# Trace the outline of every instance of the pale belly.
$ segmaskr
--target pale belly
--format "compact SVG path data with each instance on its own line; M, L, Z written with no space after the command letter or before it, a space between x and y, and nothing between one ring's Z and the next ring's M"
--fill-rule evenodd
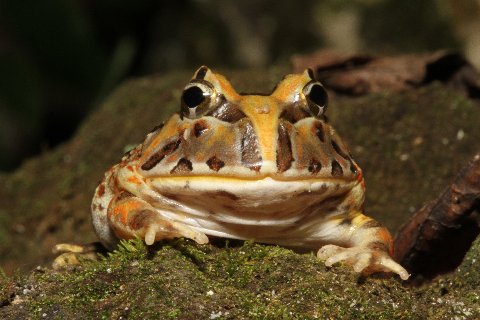
M322 241L316 238L320 225L326 223L334 217L339 217L359 208L363 202L363 194L356 196L351 192L359 185L357 181L348 182L336 179L322 180L283 181L267 178L260 180L246 180L222 178L194 178L163 178L150 181L150 187L159 196L149 201L161 215L170 220L180 222L208 235L241 239L251 239L261 242L295 246L316 245Z

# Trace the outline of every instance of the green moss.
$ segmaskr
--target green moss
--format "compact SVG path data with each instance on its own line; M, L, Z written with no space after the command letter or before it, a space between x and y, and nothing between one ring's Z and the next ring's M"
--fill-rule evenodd
M59 318L77 318L81 316L96 318L115 318L119 317L181 319L218 317L222 319L312 319L316 318L379 319L426 319L431 314L469 314L480 317L480 310L472 308L477 301L473 292L464 297L453 290L447 294L433 285L431 289L404 288L397 280L378 276L362 280L348 269L340 266L328 270L311 254L297 254L287 249L248 242L236 247L201 246L186 240L166 241L152 248L146 248L139 240L123 242L118 249L103 259L61 272L46 270L35 272L20 281L21 288L30 287L30 291L14 290L23 309L38 317ZM0 316L7 318L16 316L19 304L6 306L0 309ZM439 298L449 302L439 304Z

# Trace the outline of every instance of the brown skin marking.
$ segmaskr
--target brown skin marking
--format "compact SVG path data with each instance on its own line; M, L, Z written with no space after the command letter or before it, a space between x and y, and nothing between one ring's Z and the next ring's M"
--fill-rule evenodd
M182 158L181 158L176 165L170 172L171 174L182 173L187 173L192 171L193 169L192 163L188 159Z
M205 196L208 197L223 198L227 198L231 200L235 201L239 199L239 197L232 193L228 192L224 190L217 190L219 191L205 193Z
M141 169L147 171L152 169L168 155L172 154L179 146L181 142L181 138L179 138L175 141L171 142L167 144L160 150L152 155L141 167Z
M368 243L367 247L373 250L377 250L387 252L391 251L390 250L390 246L387 244L383 242L379 241L373 241L375 242Z
M375 220L370 220L361 225L361 228L365 229L374 228L380 228L383 226L380 223Z
M135 196L131 193L127 191L121 191L116 197L116 201L122 200L128 198Z
M332 173L331 171L332 176L337 177L342 176L343 174L343 170L340 164L335 160L333 160L331 165L332 167Z
M345 192L338 195L332 196L324 200L321 204L321 206L325 208L327 210L333 210L336 208L346 199L348 191Z
M207 116L211 116L223 121L230 123L234 123L246 117L245 113L240 109L237 105L227 101L224 96L221 96L221 101L218 106L218 107L207 113Z
M211 169L217 172L222 168L223 168L225 164L224 161L223 161L219 159L215 156L213 156L207 160L206 163L209 167Z
M259 154L258 141L251 122L246 122L244 126L241 127L242 132L242 136L241 143L242 163L251 170L259 172L261 166L260 164L262 160L261 156Z
M341 148L340 147L336 141L332 140L331 143L335 151L342 157L347 160L350 160L350 158L347 152Z
M207 72L208 72L208 68L204 66L200 68L197 72L195 78L197 80L202 80L204 79Z
M343 219L342 220L340 223L340 225L347 226L347 225L351 225L352 223L352 217L347 217Z
M137 230L142 228L148 225L149 221L151 218L155 213L150 210L146 209L135 214L131 215L132 217L129 222L130 227L134 230Z
M165 123L161 123L161 124L156 126L153 128L152 129L149 133L152 133L163 128L164 124Z
M277 160L277 164L278 172L284 172L290 168L292 164L293 160L292 147L288 131L283 121L278 128L278 135Z
M163 193L163 196L175 201L180 201L181 198L178 195L169 193Z
M281 113L279 118L287 121L293 124L300 120L311 116L306 110L295 104L290 105L292 106L285 107L285 108Z
M98 188L97 191L97 195L98 197L102 197L104 195L105 191L105 187L104 183L101 183Z

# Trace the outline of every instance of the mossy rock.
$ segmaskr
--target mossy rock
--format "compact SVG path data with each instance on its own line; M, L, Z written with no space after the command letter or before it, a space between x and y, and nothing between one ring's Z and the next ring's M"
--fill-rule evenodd
M322 263L309 254L300 255L284 248L248 243L233 246L217 245L198 246L184 240L165 242L148 250L138 243L131 244L101 262L85 264L70 272L57 273L43 267L25 274L39 264L48 265L52 258L50 249L57 242L83 243L97 240L91 226L89 208L94 189L107 168L116 162L129 146L141 142L148 131L177 109L181 90L191 73L175 73L128 81L117 89L101 107L89 116L71 141L26 163L13 174L0 176L0 264L9 275L18 270L16 279L5 278L2 282L0 317L18 318L23 316L69 318L169 317L182 319L199 318L369 318L429 318L458 316L472 319L480 317L478 292L479 276L474 267L478 260L478 242L456 273L441 278L421 289L406 288L395 279L378 277L360 279L348 269L337 267L327 271ZM350 147L355 158L363 169L367 184L366 211L394 231L424 202L434 199L472 155L480 149L480 107L460 94L435 83L426 87L400 93L375 94L357 98L332 97L328 114L331 122ZM239 91L268 92L281 77L282 69L266 71L225 72Z
M480 315L480 298L478 274L474 267L480 256L480 243L477 241L462 265L457 271L422 288L403 287L399 280L377 276L360 278L345 267L335 267L329 270L312 254L298 254L284 248L256 244L249 242L218 246L209 245L199 246L188 240L179 239L158 244L148 248L139 240L122 243L119 249L99 262L85 262L82 266L58 273L48 269L39 269L14 284L12 280L4 280L2 301L4 305L0 310L1 319L29 318L68 319L82 318L133 319L332 319L448 319L456 317L463 319L477 319Z

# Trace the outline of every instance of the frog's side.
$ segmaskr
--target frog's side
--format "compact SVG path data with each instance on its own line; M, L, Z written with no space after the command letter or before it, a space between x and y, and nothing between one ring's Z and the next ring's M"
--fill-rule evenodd
M183 91L180 113L174 115L162 126L149 133L144 142L123 157L121 162L110 169L96 190L92 205L93 222L98 236L107 247L113 247L120 238L142 237L148 245L162 239L180 237L190 238L201 244L209 242L207 235L251 240L293 247L320 248L317 255L329 265L341 261L352 264L357 272L393 271L404 279L408 278L408 272L390 258L393 249L390 233L374 220L362 214L365 187L360 168L354 161L340 138L323 116L328 99L323 86L314 80L310 71L286 76L270 95L239 95L224 77L202 66Z

